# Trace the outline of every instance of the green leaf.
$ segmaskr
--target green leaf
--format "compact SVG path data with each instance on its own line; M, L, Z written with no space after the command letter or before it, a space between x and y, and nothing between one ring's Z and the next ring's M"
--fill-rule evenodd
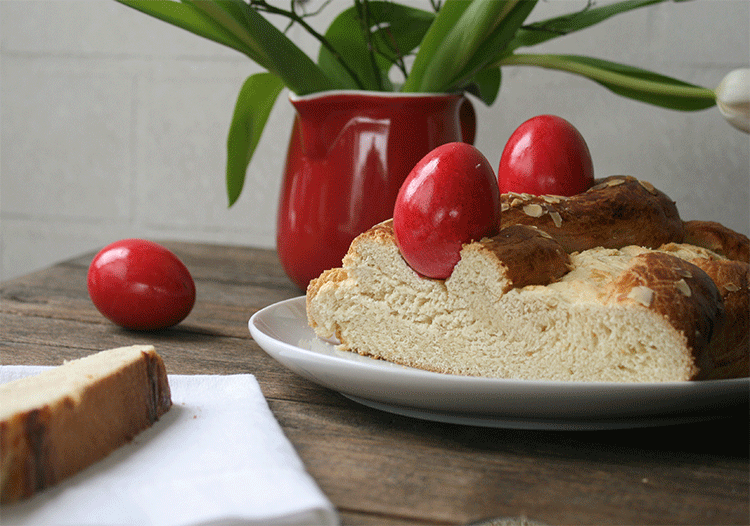
M467 79L475 75L488 65L494 61L497 56L505 55L508 44L514 37L521 26L535 6L537 1L524 0L514 5L505 14L501 24L497 25L490 35L479 45L472 56L467 60L463 70L450 79L444 84L443 91L449 91L461 87Z
M591 8L530 24L521 28L509 46L508 52L523 46L531 46L593 26L602 22L615 15L663 2L668 0L625 0L612 4Z
M594 58L569 55L541 55L519 54L506 57L498 62L496 66L521 65L533 66L564 71L586 77L598 83L619 95L669 109L688 111L702 110L711 107L715 104L715 91L673 78L634 67Z
M253 52L221 26L206 16L193 6L174 1L132 0L115 0L120 3L165 22L236 50L247 55Z
M299 95L338 88L307 55L277 28L249 6L240 0L183 0L199 9L252 50L251 58L270 72L276 74L290 90Z
M322 70L301 50L279 30L242 0L183 0L182 3L170 0L117 0L122 3L171 24L239 51L246 55L262 67L278 76L291 91L301 95L340 87L328 78Z
M339 14L330 25L324 36L334 49L335 52L322 45L318 57L318 64L328 75L347 88L354 89L377 90L379 85L382 81L380 74L380 68L374 69L369 55L367 43L363 36L356 8L352 7Z
M474 95L482 101L485 105L490 106L493 104L499 92L501 81L501 71L499 67L494 67L480 71L472 80L466 88L466 91Z
M384 90L390 89L389 72L393 64L399 57L409 53L418 46L434 17L432 13L394 3L382 1L366 3L369 12L370 32L370 43L364 36L362 22L356 6L350 7L338 15L331 24L324 35L334 51L322 45L318 58L318 64L331 77L353 89ZM375 25L379 28L372 30Z
M452 27L444 28L444 33L429 57L429 62L421 73L418 91L435 92L451 91L464 88L467 81L474 77L480 70L494 59L512 38L537 2L530 0L474 0L470 2L464 2L463 10L458 18L453 20ZM450 4L446 3L436 18L437 23L443 11Z
M376 13L374 17L381 26L373 33L373 39L378 50L391 64L395 64L418 48L435 17L434 13L387 2L383 2L387 7L384 12Z
M235 107L227 141L227 156L226 181L229 206L233 205L239 197L244 184L246 172L274 104L284 86L283 82L275 75L265 72L251 75L244 83L239 93Z
M417 92L421 90L424 77L431 65L442 44L470 4L464 0L446 0L437 14L424 37L409 74L402 88L403 92Z

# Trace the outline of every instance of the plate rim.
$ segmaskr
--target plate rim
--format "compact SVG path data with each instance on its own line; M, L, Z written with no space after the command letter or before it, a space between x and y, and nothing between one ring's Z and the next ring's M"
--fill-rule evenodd
M250 333L261 348L273 358L292 371L323 387L337 391L342 395L357 402L379 409L399 413L418 418L429 418L429 413L437 410L406 403L393 403L331 386L317 378L296 370L285 362L290 360L293 364L317 362L331 367L329 372L335 376L337 369L350 370L362 373L376 373L380 382L410 378L426 382L435 381L438 388L436 392L443 393L453 390L487 389L497 394L505 392L534 393L536 398L551 394L561 394L573 398L603 394L621 396L627 399L628 395L661 394L677 397L697 397L718 393L726 397L739 399L742 394L750 394L750 378L707 380L696 382L649 382L645 383L615 382L578 382L551 380L534 380L479 377L441 373L414 368L352 353L352 358L327 354L311 349L306 349L279 338L270 331L266 318L277 315L280 310L306 312L305 296L297 296L268 305L252 315L248 322ZM556 425L539 426L539 419L524 419L515 415L499 419L507 421L505 426L495 418L484 415L479 420L485 420L494 427L541 428L572 427ZM440 421L450 420L450 415L454 415L456 420L473 419L477 414L470 411L459 414L454 410L438 411ZM647 415L646 421L661 413L644 411L637 414ZM510 420L526 420L530 425L511 425ZM707 416L705 412L697 412L694 417L703 419ZM313 331L309 328L305 315L303 330ZM302 324L295 315L290 320ZM679 420L685 420L686 414L680 414ZM559 421L572 421L568 416ZM642 427L635 424L626 427ZM575 417L579 422L586 419ZM718 409L726 409L727 404ZM479 422L472 425L483 425Z

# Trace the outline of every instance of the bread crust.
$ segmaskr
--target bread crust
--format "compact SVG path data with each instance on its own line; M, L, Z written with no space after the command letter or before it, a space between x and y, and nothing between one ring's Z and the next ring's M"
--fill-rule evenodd
M508 193L501 195L501 228L521 224L534 226L546 232L558 241L568 253L577 252L597 247L620 248L631 245L656 248L666 243L683 241L685 233L676 205L668 196L645 181L641 181L631 176L613 176L600 180L586 192L570 197Z
M39 403L8 416L0 422L0 456L1 476L0 501L4 504L23 499L76 473L105 456L130 440L157 420L171 408L171 396L164 362L152 346L135 346L104 351L80 360L69 362L58 368L73 376L88 373L81 366L84 359L89 367L105 362L112 356L124 363L110 374L88 381L83 389L50 394L46 403ZM4 399L21 396L40 387L40 375L5 384L0 395Z
M631 299L642 302L646 307L664 317L679 332L685 336L687 347L693 351L695 363L694 379L711 374L714 368L711 344L714 336L723 330L725 323L725 308L716 285L706 273L694 264L667 253L659 252L646 252L635 257L630 267L613 282L613 295L619 303ZM645 293L649 299L644 299Z
M689 261L706 272L716 285L726 312L726 319L723 330L718 332L712 346L712 351L708 356L712 362L705 367L705 373L701 376L708 379L740 377L750 376L750 264L736 260L724 260L712 258L696 258Z
M474 250L490 252L503 268L508 278L506 291L512 287L521 288L528 285L545 285L556 280L569 271L570 265L570 258L559 243L543 231L537 228L524 225L515 225L503 229L495 236L483 239L476 243L471 243L465 247L465 251L469 252Z
M684 222L685 242L697 246L709 249L714 252L724 256L730 259L747 263L750 262L750 241L747 237L724 226L717 222L692 220Z

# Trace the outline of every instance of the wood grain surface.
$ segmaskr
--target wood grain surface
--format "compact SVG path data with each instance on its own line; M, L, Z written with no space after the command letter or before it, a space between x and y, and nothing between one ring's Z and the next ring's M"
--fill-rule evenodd
M696 424L629 430L585 432L496 429L429 422L371 410L296 376L267 356L251 338L246 325L250 316L262 307L302 294L284 275L273 250L181 243L163 243L181 258L196 280L197 302L188 319L170 330L141 333L120 329L103 318L90 302L86 289L86 271L94 253L0 284L0 358L3 364L53 365L111 347L141 343L154 344L172 374L217 374L250 373L256 376L272 410L313 477L336 506L344 525L438 525L465 524L489 517L522 517L547 525L741 525L750 524L750 496L748 450L748 405L740 406L729 418Z

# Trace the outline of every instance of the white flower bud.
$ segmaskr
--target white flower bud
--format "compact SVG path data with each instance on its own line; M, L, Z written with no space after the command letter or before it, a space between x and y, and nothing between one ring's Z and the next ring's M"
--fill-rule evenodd
M734 70L726 76L715 90L717 105L721 113L727 120L731 124L737 128L746 132L750 133L750 68Z

